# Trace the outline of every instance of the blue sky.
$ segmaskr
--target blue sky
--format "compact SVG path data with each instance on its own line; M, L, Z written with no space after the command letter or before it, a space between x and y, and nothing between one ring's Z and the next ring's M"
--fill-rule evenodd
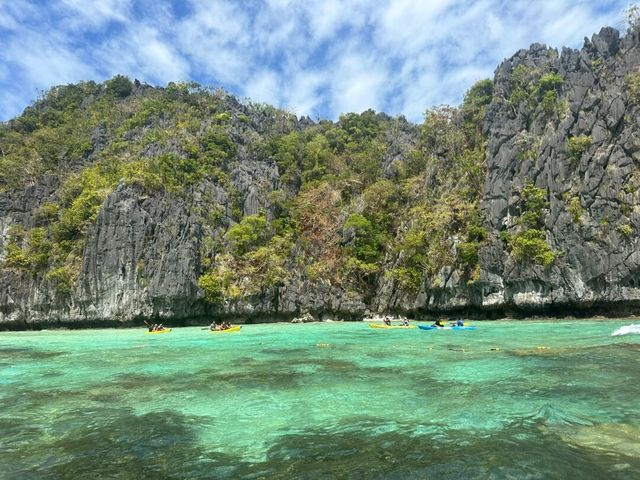
M0 0L0 120L7 120L22 111L42 91L56 85L85 80L101 81L119 73L159 86L175 80L193 80L204 85L221 86L241 98L269 103L312 118L336 118L341 113L372 108L420 121L426 108L444 103L459 104L466 89L479 79L490 77L500 61L536 41L555 47L581 47L584 39L606 25L622 28L627 1L509 0L263 0L231 1L215 0Z

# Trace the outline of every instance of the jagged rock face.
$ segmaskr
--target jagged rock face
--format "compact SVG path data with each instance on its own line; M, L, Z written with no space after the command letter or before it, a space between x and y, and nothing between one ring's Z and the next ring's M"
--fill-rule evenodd
M489 136L488 153L488 172L483 203L488 223L493 232L493 242L482 253L483 280L493 292L482 299L486 307L507 306L542 309L564 304L584 308L594 305L637 305L640 298L638 236L623 233L622 225L629 225L635 233L639 228L638 192L623 188L635 181L634 173L638 167L640 145L637 105L630 98L625 78L636 71L640 63L640 49L636 39L630 35L621 40L616 30L605 28L579 51L565 49L560 56L540 45L519 52L500 66L496 73L496 92L502 92L489 107L485 125ZM518 213L518 193L527 181L548 191L549 210L544 220L548 243L559 255L550 268L520 264L504 253L504 245L497 234L507 228ZM541 73L556 71L564 78L560 99L566 103L558 114L551 117L539 108L515 108L504 99L510 91L510 75L519 65L539 69ZM590 146L577 158L572 158L568 149L568 139L581 136L590 137ZM522 138L533 138L540 144L535 158L522 158ZM570 199L578 203L581 211L578 219L568 209Z
M200 225L184 206L168 195L148 197L141 190L120 185L105 201L95 224L87 235L79 280L72 295L58 294L40 278L34 277L27 280L22 276L16 275L3 276L0 301L4 307L1 315L10 323L70 321L88 322L109 319L126 321L138 318L160 318L182 317L186 311L195 316L204 308L198 301L197 264L199 251Z
M199 223L184 206L169 196L147 197L133 189L120 185L107 199L86 242L79 284L78 307L82 316L88 319L117 318L143 318L179 316L185 311L197 312L197 287L199 241L201 236Z
M204 237L219 238L235 223L233 200L226 189L207 179L193 187L189 202L164 192L152 192L122 183L108 195L86 236L79 278L70 294L57 293L43 278L6 271L0 276L0 325L13 326L59 322L140 322L144 319L193 319L213 315L249 320L293 319L309 312L317 319L340 318L356 319L373 312L402 312L415 316L448 313L488 316L540 313L628 313L640 307L640 247L637 233L640 229L640 104L630 94L626 79L640 68L640 42L635 33L621 38L615 29L606 28L586 42L580 51L565 49L560 54L539 44L518 52L496 69L493 100L487 109L483 127L487 138L487 171L482 206L490 236L479 252L480 279L470 285L454 267L444 267L437 276L437 289L425 277L421 291L409 294L383 273L369 297L333 286L329 281L312 281L291 264L292 276L283 287L267 289L259 295L214 306L204 303L197 281L203 270ZM236 207L244 216L274 209L269 195L276 190L296 188L282 182L277 165L269 158L258 158L244 146L252 132L238 129L230 133L240 148L229 180L242 201ZM544 233L555 258L549 266L514 259L502 235L513 230L522 211L522 190L528 183L547 192L548 207L544 212ZM55 195L59 182L47 175L23 191L0 194L0 261L9 226L17 223L29 228L38 227L37 209ZM563 79L552 109L538 101L514 101L514 72L528 72L536 78L555 72ZM388 139L390 147L383 158L382 175L392 179L408 145L416 144L416 127L406 122ZM182 154L177 145L151 145L140 155ZM268 129L268 111L251 120L254 133ZM106 144L106 132L97 128L91 137L95 153ZM201 219L214 204L221 212L214 226ZM578 152L570 150L570 139L589 138ZM291 128L301 130L313 122L303 118ZM242 106L229 97L230 109L237 113ZM390 269L398 259L389 253L385 264ZM343 241L348 242L354 233L345 230Z

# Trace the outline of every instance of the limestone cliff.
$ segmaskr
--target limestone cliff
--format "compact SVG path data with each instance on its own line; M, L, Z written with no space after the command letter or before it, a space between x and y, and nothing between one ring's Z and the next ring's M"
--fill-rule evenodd
M450 131L371 113L318 124L263 105L242 104L223 92L194 93L187 86L158 89L135 83L130 89L115 82L56 91L2 128L0 138L3 154L14 151L15 164L4 164L0 204L0 325L7 328L52 324L105 325L155 319L190 321L217 316L252 321L292 318L308 311L318 318L335 317L357 319L374 312L403 312L415 318L449 313L488 317L540 314L630 314L640 310L640 253L637 233L640 225L640 40L635 32L623 36L607 27L577 50L557 51L536 43L499 65L477 120L465 120L466 103L454 116L439 111ZM84 131L71 130L64 148L45 136L48 129L66 125L59 111L83 119ZM458 151L450 138L477 124L479 140ZM232 229L247 218L264 219L264 235ZM215 297L208 296L200 279L214 271ZM454 189L468 189L442 211L439 206ZM473 168L482 181L461 183L460 173ZM27 147L37 140L34 154ZM98 114L109 111L108 122ZM474 225L475 208L481 223Z

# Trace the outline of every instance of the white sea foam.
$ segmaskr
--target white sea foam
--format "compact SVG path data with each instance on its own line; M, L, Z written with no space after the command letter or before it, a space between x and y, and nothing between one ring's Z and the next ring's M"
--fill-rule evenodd
M619 328L612 333L612 336L617 336L631 334L640 334L640 324L630 324L632 325L627 325Z

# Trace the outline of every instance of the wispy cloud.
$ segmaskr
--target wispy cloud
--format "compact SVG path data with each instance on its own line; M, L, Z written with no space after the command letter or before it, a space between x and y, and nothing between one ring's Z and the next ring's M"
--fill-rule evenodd
M420 121L424 111L432 105L460 102L464 93L476 80L490 76L501 60L537 41L554 47L582 45L583 36L589 36L605 25L620 25L627 0L536 0L426 0L418 2L407 0L259 0L248 2L236 0L57 0L14 0L0 3L0 118L5 120L19 113L35 96L36 92L58 84L90 79L102 80L121 73L155 84L188 79L224 87L237 95L291 109L301 115L336 118L340 113L374 108Z
M89 31L101 28L111 22L127 23L131 10L131 0L94 0L90 1L82 0L58 0L57 11L65 13L62 22L69 28L76 30L84 30Z

